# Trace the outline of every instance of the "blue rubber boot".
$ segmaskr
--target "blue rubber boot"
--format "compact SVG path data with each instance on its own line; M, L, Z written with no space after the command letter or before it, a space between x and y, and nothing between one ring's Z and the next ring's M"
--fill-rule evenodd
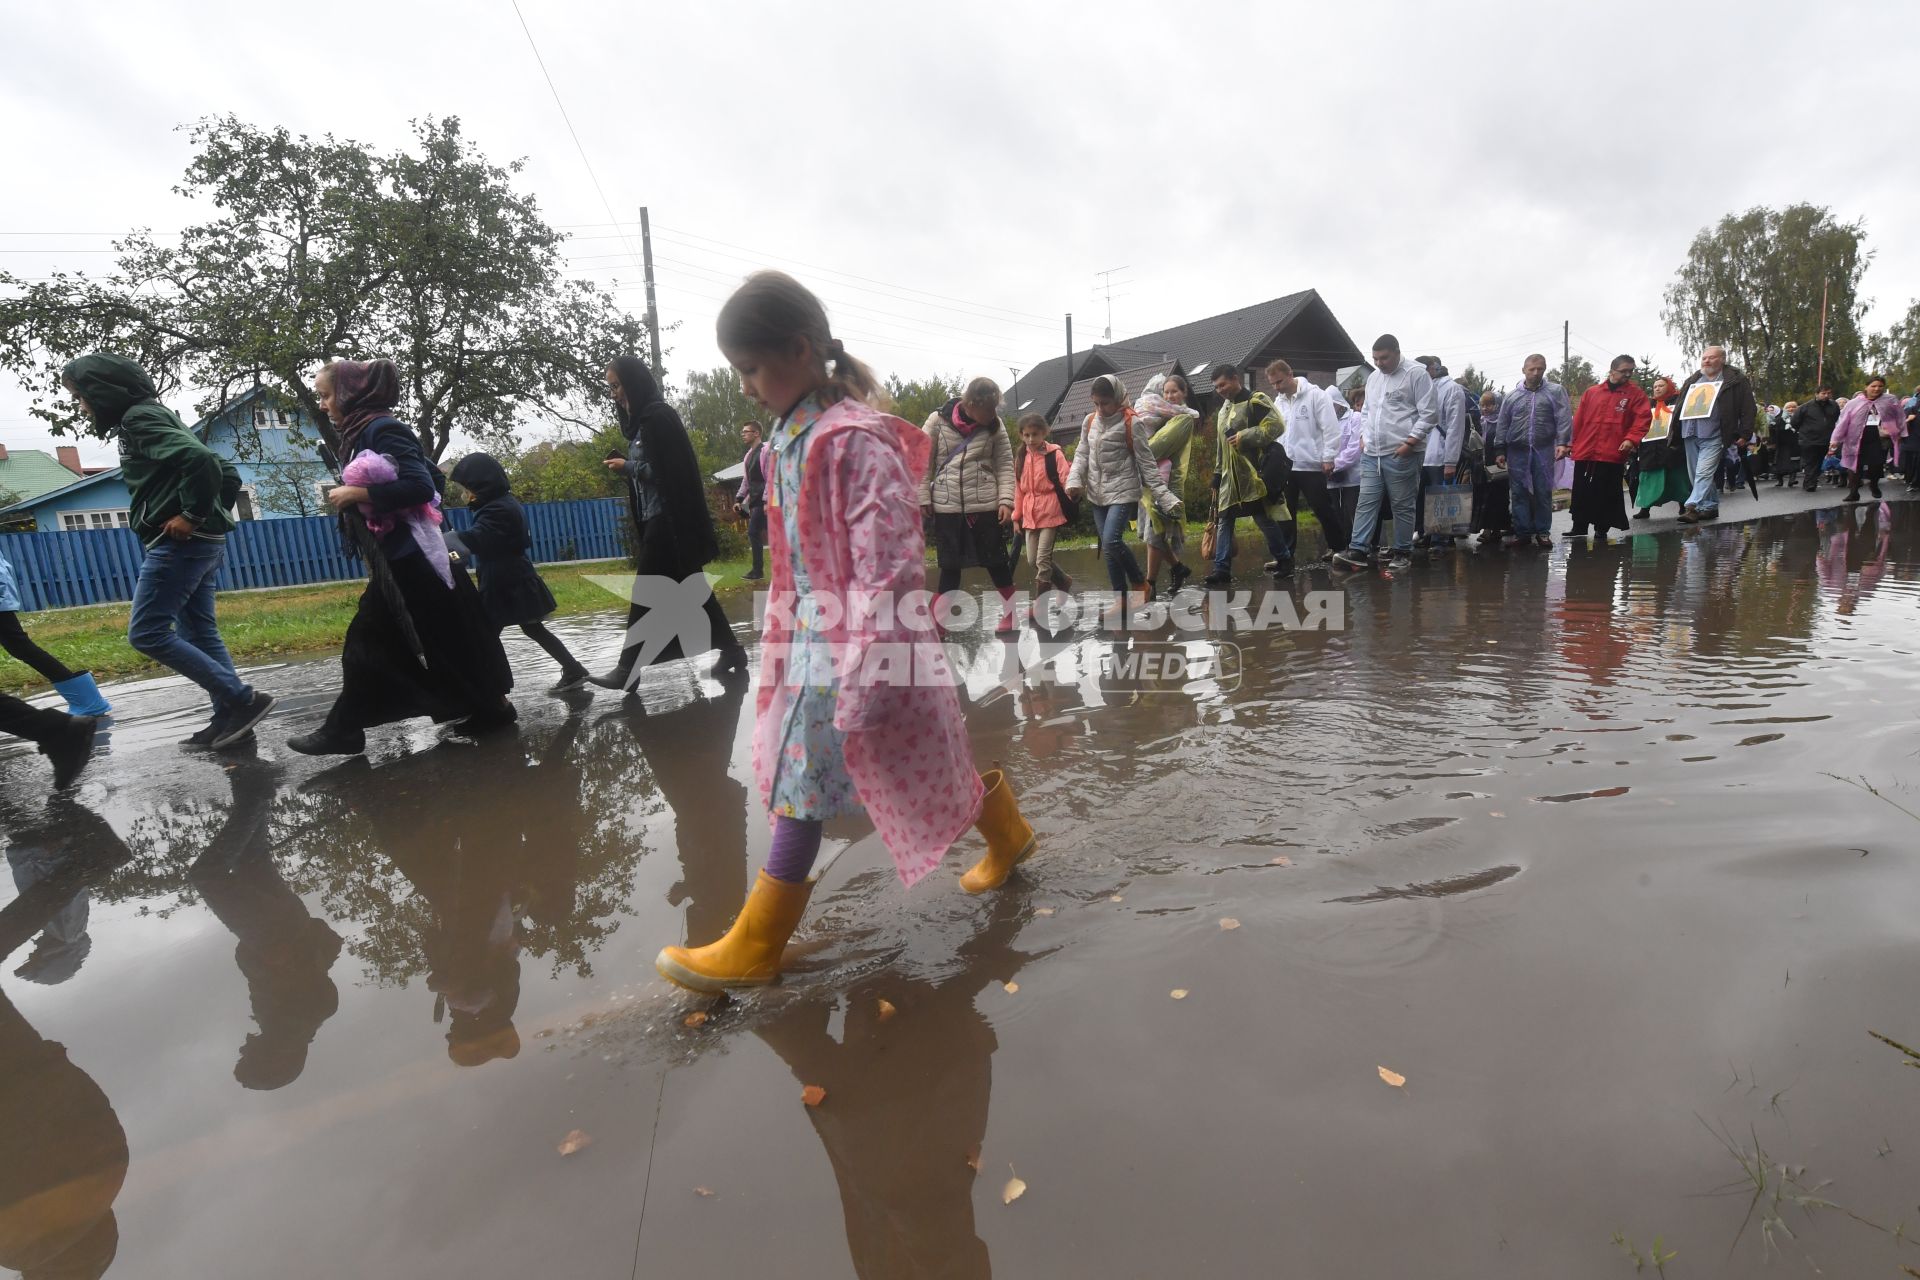
M54 683L54 688L66 701L71 715L96 717L109 714L112 708L99 691L93 676L90 672L83 672L67 680Z

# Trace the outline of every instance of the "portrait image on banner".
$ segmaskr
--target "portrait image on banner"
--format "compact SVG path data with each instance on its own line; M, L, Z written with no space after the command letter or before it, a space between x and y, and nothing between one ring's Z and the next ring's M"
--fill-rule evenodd
M1687 392L1680 415L1682 422L1710 418L1723 383L1717 382L1696 382Z
M1652 411L1649 425L1642 442L1667 439L1673 416L1672 406L1663 404L1655 407Z

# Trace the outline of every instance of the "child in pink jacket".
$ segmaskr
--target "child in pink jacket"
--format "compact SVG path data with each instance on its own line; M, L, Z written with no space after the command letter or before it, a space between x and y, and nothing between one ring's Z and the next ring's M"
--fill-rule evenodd
M917 497L930 449L926 435L870 404L882 394L871 372L832 338L823 306L804 286L780 272L761 272L749 278L724 305L717 322L718 345L739 374L744 392L778 416L764 449L772 582L766 605L753 753L756 785L774 823L771 850L740 914L722 939L699 948L666 947L655 962L663 977L703 993L770 983L779 973L782 954L808 903L824 820L862 811L871 819L908 887L931 871L969 826L986 836L987 854L961 878L969 893L999 888L1036 843L1000 770L976 773L958 695L926 612L908 615L907 600L925 589L924 541Z
M1050 441L1047 420L1039 414L1030 413L1021 418L1017 427L1023 446L1016 452L1014 520L1016 528L1024 533L1026 551L1035 571L1035 598L1052 586L1070 592L1073 580L1055 566L1052 554L1058 533L1068 522L1064 484L1069 472L1069 463L1061 447Z

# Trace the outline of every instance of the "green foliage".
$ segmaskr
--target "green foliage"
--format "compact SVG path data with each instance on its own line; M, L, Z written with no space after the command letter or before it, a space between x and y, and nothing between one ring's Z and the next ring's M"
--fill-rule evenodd
M738 375L730 368L724 366L710 371L689 373L687 390L671 398L698 447L703 441L714 449L714 456L732 455L723 466L739 460L745 451L739 435L741 424L750 421L761 423L763 431L768 424L768 414L742 391Z
M626 489L620 476L608 470L603 462L609 453L624 455L627 447L617 425L607 424L585 441L543 441L517 454L506 467L515 493L524 502L546 502L624 496Z
M1864 347L1860 324L1865 310L1857 288L1872 255L1866 248L1863 222L1838 223L1827 208L1798 203L1779 210L1758 207L1724 218L1698 234L1665 297L1663 321L1691 357L1717 342L1726 346L1730 361L1749 374L1761 403L1803 395L1814 387L1820 340L1822 288L1827 288L1825 371L1837 384L1856 382Z
M1890 389L1901 395L1912 395L1920 385L1920 299L1910 305L1902 319L1894 323L1887 333L1876 335L1869 344L1866 373L1888 377Z
M920 426L928 416L947 402L959 396L964 388L964 379L959 375L939 376L905 382L896 375L891 375L886 380L885 387L893 403L892 412L915 426Z
M203 119L190 130L195 153L176 192L210 206L215 215L165 246L143 231L116 242L117 263L105 277L63 272L36 283L0 272L0 363L34 391L33 412L64 434L85 429L58 385L58 369L70 357L100 348L118 351L145 365L165 394L186 383L210 388L258 380L285 391L321 422L311 382L318 365L338 357L395 358L403 377L402 417L413 423L431 457L440 458L455 432L499 450L509 444L523 415L592 428L606 360L639 347L644 326L619 309L610 293L564 275L563 238L514 184L523 162L494 166L462 134L458 118L415 122L417 148L382 154L358 142L261 129L229 116Z
M1472 364L1468 364L1465 369L1456 379L1477 404L1480 397L1489 390L1497 390L1492 379Z
M1570 400L1577 402L1582 394L1597 383L1598 378L1592 364L1583 356L1573 353L1561 367L1553 371L1552 376L1565 390Z
M1651 357L1643 357L1636 362L1635 380L1645 393L1652 397L1654 384L1663 377L1670 377L1654 363ZM1673 379L1677 385L1679 379Z

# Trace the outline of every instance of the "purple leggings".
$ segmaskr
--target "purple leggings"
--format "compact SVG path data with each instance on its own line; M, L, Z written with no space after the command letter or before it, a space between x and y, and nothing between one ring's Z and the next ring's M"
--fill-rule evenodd
M772 840L765 871L770 878L788 883L802 884L815 862L822 839L823 825L821 821L794 818L776 815Z

